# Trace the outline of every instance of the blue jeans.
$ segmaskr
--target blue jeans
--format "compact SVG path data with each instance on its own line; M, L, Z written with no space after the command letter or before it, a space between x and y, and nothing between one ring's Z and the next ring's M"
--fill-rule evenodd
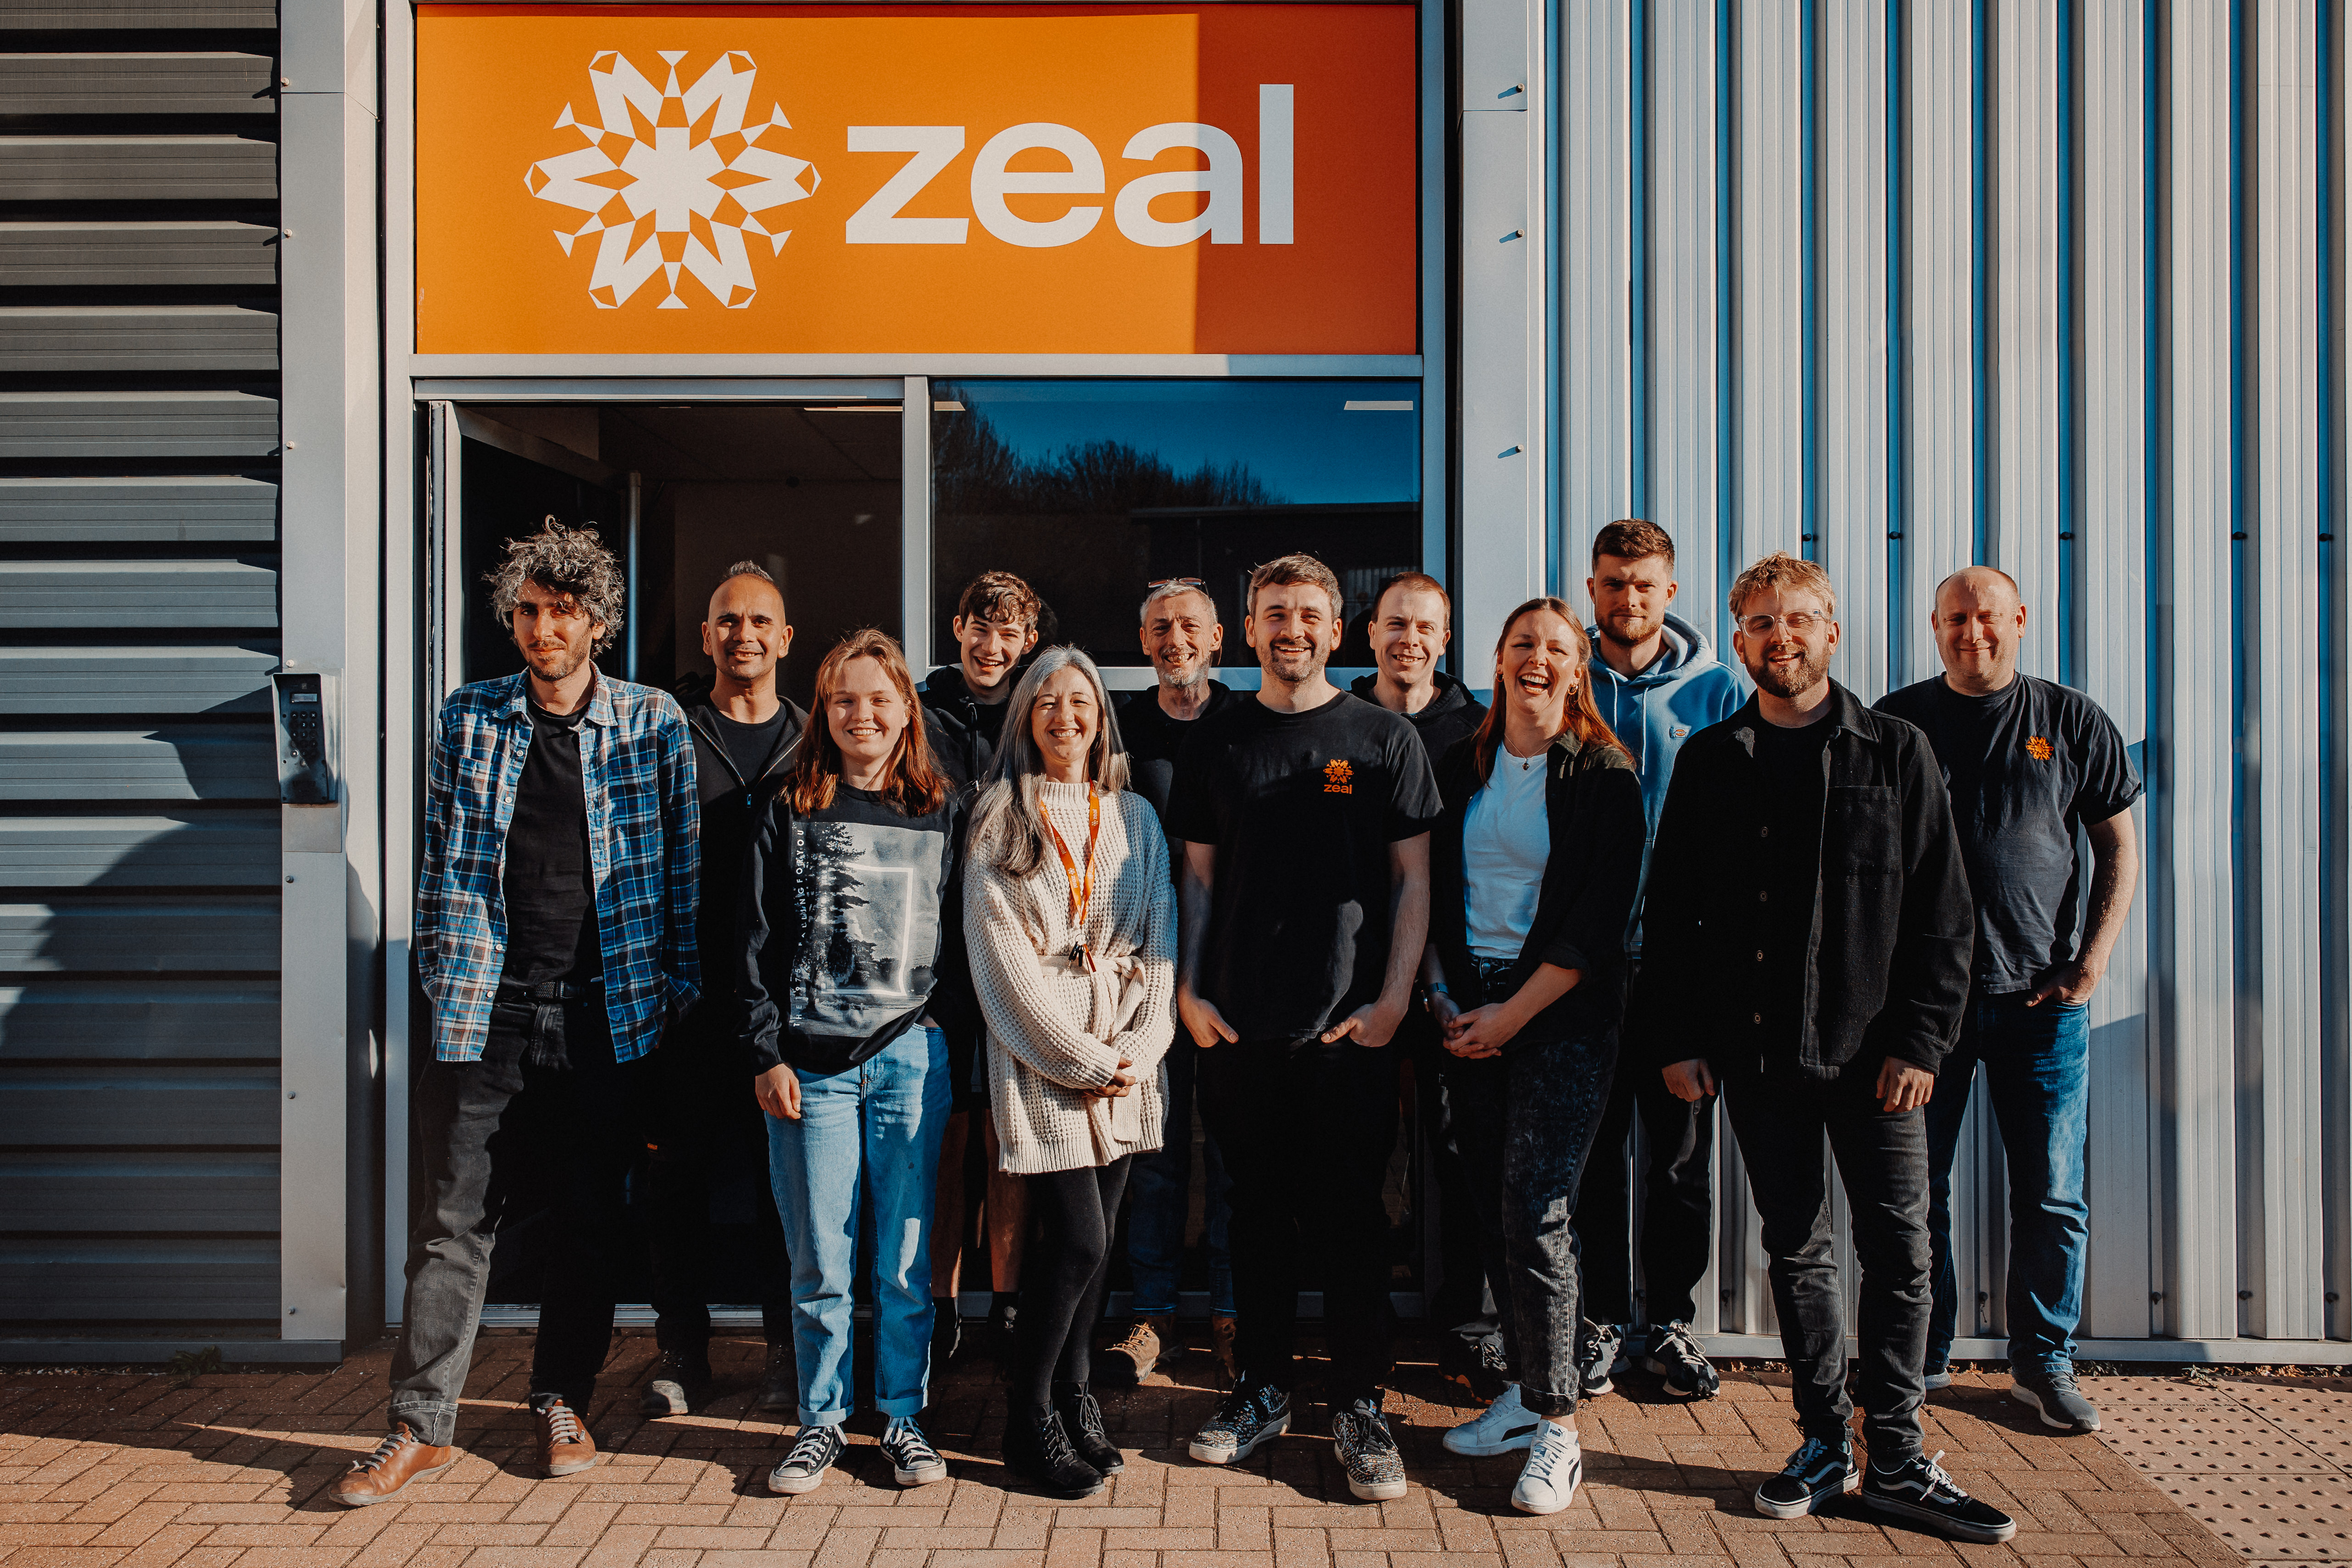
M947 1044L940 1029L919 1025L856 1068L830 1075L801 1074L801 1120L768 1119L772 1179L792 1263L792 1321L802 1424L839 1425L851 1414L852 1317L856 1263L862 1224L874 1237L876 1407L887 1416L913 1416L926 1405L931 1327L929 1239L941 1138L952 1099Z
M1167 1089L1162 1148L1134 1156L1129 1181L1133 1197L1128 1227L1133 1314L1139 1318L1175 1315L1189 1209L1194 1088L1200 1048L1181 1027L1165 1058ZM1230 1181L1215 1138L1205 1138L1206 1229L1212 1312L1234 1314L1234 1298L1228 1240Z
M1926 1367L1934 1372L1947 1368L1957 1330L1959 1305L1950 1243L1950 1176L1974 1075L1981 1062L2005 1153L2011 1198L2011 1239L2006 1300L2012 1370L2042 1371L2071 1364L2081 1310L2088 1235L2084 1186L2087 1130L2088 1049L2087 1007L2064 1007L2052 999L2029 1008L2024 992L1995 995L1971 994L1957 1045L1944 1064L1927 1111L1930 1158L1930 1222L1934 1289Z

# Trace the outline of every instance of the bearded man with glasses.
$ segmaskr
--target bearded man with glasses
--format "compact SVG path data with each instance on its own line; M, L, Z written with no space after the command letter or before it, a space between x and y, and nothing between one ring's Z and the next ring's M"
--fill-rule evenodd
M1927 1106L1967 999L1975 917L1942 775L1926 737L1915 725L1870 710L1827 673L1839 639L1833 584L1820 565L1776 552L1743 572L1729 594L1738 657L1759 689L1735 714L1691 737L1679 754L1652 850L1644 910L1644 959L1627 1022L1627 1060L1645 1053L1677 1097L1695 1102L1721 1085L1758 1206L1802 1446L1754 1495L1759 1512L1800 1518L1851 1491L1875 1510L1980 1543L2011 1540L2015 1521L1963 1491L1924 1450L1920 1414L1930 1300ZM1868 1466L1858 1468L1850 1444L1844 1324L1823 1139L1851 1198L1853 1243L1862 1269L1857 1337Z

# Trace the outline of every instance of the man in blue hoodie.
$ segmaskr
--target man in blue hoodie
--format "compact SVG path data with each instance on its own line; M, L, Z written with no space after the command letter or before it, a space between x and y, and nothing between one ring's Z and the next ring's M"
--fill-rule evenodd
M1633 1119L1639 1112L1647 1143L1646 1194L1639 1246L1650 1337L1643 1363L1680 1397L1710 1398L1720 1382L1692 1334L1696 1289L1707 1268L1712 1240L1714 1099L1687 1103L1668 1093L1657 1071L1621 1068L1588 1165L1575 1215L1589 1314L1578 1356L1584 1395L1607 1393L1634 1312L1631 1163L1626 1150ZM1649 836L1654 839L1677 752L1688 736L1735 713L1745 699L1738 681L1696 626L1667 612L1676 594L1674 543L1665 531L1646 520L1628 519L1610 522L1595 537L1587 589L1594 608L1592 690L1601 714L1633 754L1644 797ZM1639 965L1641 933L1638 905L1627 954Z

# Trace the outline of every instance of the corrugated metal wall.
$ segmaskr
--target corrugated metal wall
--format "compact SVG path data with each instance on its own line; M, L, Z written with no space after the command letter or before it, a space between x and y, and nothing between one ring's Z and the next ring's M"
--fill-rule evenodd
M2120 724L2147 774L2140 900L2094 1011L2091 1285L2084 1331L2108 1338L2352 1337L2352 1194L2347 1194L2345 564L2341 554L2344 10L2310 0L1556 0L1555 174L1553 574L1580 589L1591 533L1617 515L1650 515L1679 539L1686 609L1723 630L1727 574L1774 547L1821 559L1838 578L1845 637L1836 674L1868 699L1938 669L1926 622L1932 584L1972 559L2003 566L2023 584L2032 614L2023 667L2090 690ZM1962 1334L2002 1334L2003 1176L1988 1118L1962 1152ZM1759 1334L1771 1326L1752 1218L1734 1171L1726 1179L1720 1330Z
M278 829L265 675L278 660L276 7L248 0L14 0L0 10L0 1339L76 1334L152 1324L275 1327L278 1315Z

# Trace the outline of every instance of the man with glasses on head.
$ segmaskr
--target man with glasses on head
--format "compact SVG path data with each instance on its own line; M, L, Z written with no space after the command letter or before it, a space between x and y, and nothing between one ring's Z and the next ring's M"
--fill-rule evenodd
M1958 1040L1928 1109L1934 1295L1926 1365L1928 1388L1947 1386L1959 1308L1950 1243L1949 1184L1972 1081L1981 1062L2005 1152L2011 1219L2006 1291L2013 1394L2048 1426L2074 1435L2099 1431L2100 1415L2074 1382L2073 1334L2080 1316L2089 1232L2084 1190L2089 1066L2088 1006L2128 912L2138 866L2131 808L2142 783L2115 723L2086 694L2017 671L2027 613L2014 580L1991 566L1970 566L1948 575L1936 592L1931 624L1945 673L1885 696L1877 707L1926 731L1948 783L1977 910L1972 985ZM2079 933L2081 879L2077 829L2088 837L2094 858L2088 930Z
M1157 677L1153 688L1135 693L1119 707L1118 722L1130 763L1130 786L1149 799L1165 829L1176 759L1189 734L1242 698L1209 675L1222 650L1223 628L1202 579L1184 577L1151 582L1140 607L1139 643ZM1180 1028L1167 1054L1164 1137L1160 1149L1136 1157L1128 1230L1134 1321L1106 1354L1122 1379L1140 1380L1177 1349L1176 1317L1189 1210L1197 1045ZM1203 1138L1212 1343L1229 1378L1234 1371L1234 1308L1228 1244L1227 1174L1215 1139ZM1171 870L1182 865L1183 844L1170 835Z
M1678 757L1648 866L1643 968L1634 987L1627 1033L1679 1098L1694 1103L1721 1086L1758 1206L1802 1446L1754 1495L1759 1510L1773 1518L1800 1518L1854 1489L1874 1509L1981 1543L2010 1540L2015 1521L1962 1490L1924 1450L1920 1412L1929 1300L1926 1108L1966 1001L1973 917L1958 841L1934 754L1917 728L1866 708L1827 673L1839 639L1833 584L1820 565L1776 552L1743 572L1729 594L1738 653L1758 690L1734 715L1690 738ZM1868 1473L1857 1469L1850 1445L1845 1329L1822 1145L1825 1135L1852 1205L1851 1231L1861 1270L1856 1386L1864 1410Z

